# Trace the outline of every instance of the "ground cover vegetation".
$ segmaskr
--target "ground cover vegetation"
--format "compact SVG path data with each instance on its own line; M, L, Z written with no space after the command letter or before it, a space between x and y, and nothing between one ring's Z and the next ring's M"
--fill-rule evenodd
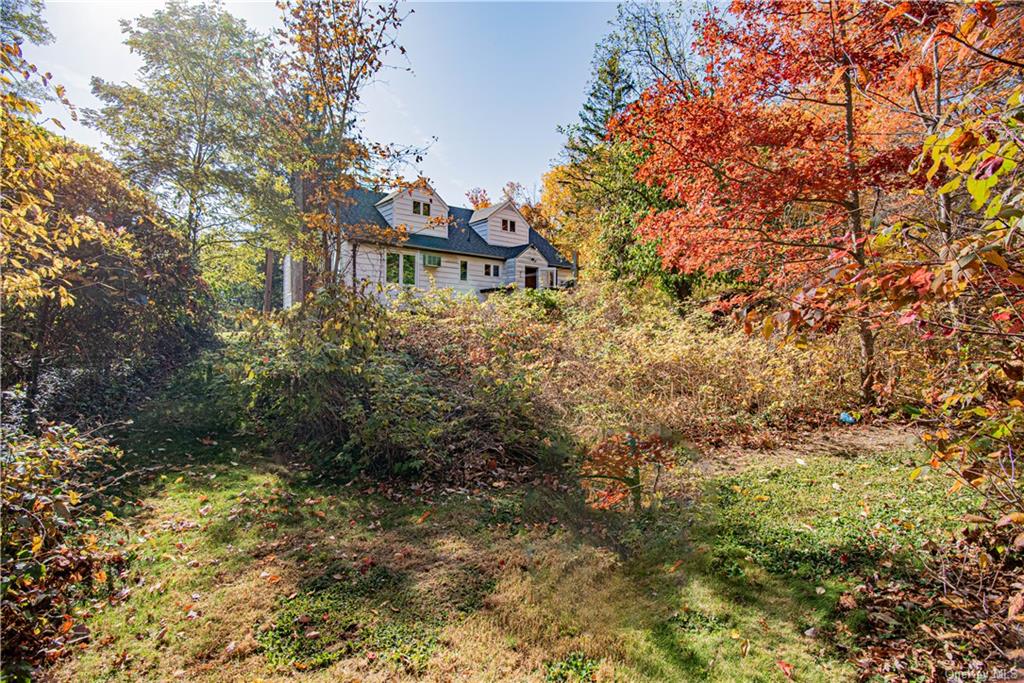
M144 62L137 85L92 82L103 107L84 116L109 137L108 157L64 139L39 115L41 97L64 102L64 91L25 56L32 44L50 40L38 0L13 0L2 7L2 225L3 321L2 592L4 677L67 680L940 680L1010 673L1024 659L1024 499L1018 454L1024 402L1019 227L1023 10L1013 3L734 2L730 7L626 3L597 49L585 103L538 197L511 181L501 192L584 269L568 289L512 292L483 301L446 292L401 293L383 300L372 287L346 283L335 211L348 188L407 185L401 172L424 151L365 138L359 105L364 88L385 67L408 67L398 37L405 16L398 4L285 0L277 32L260 37L219 4L174 3L124 26L125 40ZM273 311L281 251L301 258L299 306ZM401 241L403 232L348 225L349 236ZM474 206L490 203L486 190L474 189Z

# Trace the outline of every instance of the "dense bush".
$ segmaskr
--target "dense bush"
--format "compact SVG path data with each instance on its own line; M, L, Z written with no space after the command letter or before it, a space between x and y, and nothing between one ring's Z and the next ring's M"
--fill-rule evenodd
M363 472L400 475L424 471L457 475L492 460L524 461L543 450L539 428L517 408L514 388L506 384L474 385L437 366L421 363L402 350L381 345L381 339L392 320L386 310L374 300L343 288L320 291L303 305L269 317L242 317L242 330L226 350L225 376L235 387L243 430L258 434L276 448L305 452L323 475L346 478Z
M522 462L558 455L570 441L584 450L617 434L655 435L670 445L681 439L726 440L830 420L858 400L856 349L843 334L815 341L813 346L780 346L699 311L682 315L667 297L656 292L638 295L615 284L588 284L569 292L523 292L498 295L485 302L444 292L406 292L387 306L343 288L322 291L300 306L268 317L242 316L241 330L226 351L225 379L233 386L244 430L258 434L281 450L304 451L326 473L344 477L359 473L461 472L491 461ZM906 390L918 376L903 362L903 376L893 375L891 383Z
M114 166L87 148L40 133L48 173L41 176L45 182L36 189L45 220L29 234L27 223L21 223L24 233L5 234L2 253L4 269L4 350L2 376L6 388L21 384L29 406L57 411L45 415L53 419L63 407L93 415L107 411L104 394L115 376L130 384L133 373L179 359L204 339L211 318L210 297L183 240L174 233L150 196L129 184ZM37 400L47 381L64 385L63 395L76 394L79 406L59 406L60 400L41 405ZM79 225L89 225L89 231L78 230ZM4 215L15 222L13 212Z
M421 361L498 390L512 384L529 407L585 443L595 443L610 434L628 431L680 438L734 438L801 423L828 420L858 401L857 351L851 335L843 333L815 340L812 345L784 345L746 334L730 321L717 319L698 309L682 315L666 296L655 291L627 290L613 283L584 283L574 291L512 294L482 302L432 294L409 300L392 312L388 346L409 353ZM926 360L901 358L898 372L882 361L900 354L896 337L879 342L880 365L888 369L891 399L913 393Z
M96 498L103 462L120 458L120 451L102 439L83 434L68 425L48 425L37 435L5 429L0 454L2 502L2 553L0 577L5 674L18 678L29 673L12 667L28 667L57 657L76 643L87 641L89 632L73 610L76 602L107 584L124 558L115 546L107 545L99 528L103 523L96 517Z

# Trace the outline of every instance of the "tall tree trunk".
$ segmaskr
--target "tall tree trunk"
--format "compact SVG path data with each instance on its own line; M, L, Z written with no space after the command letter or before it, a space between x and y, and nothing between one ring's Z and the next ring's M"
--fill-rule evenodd
M264 315L268 315L271 311L273 307L273 302L272 298L273 290L273 278L276 265L276 252L268 247L265 251L264 285L263 298L263 311Z
M354 238L351 243L352 245L352 290L354 294L357 293L357 263L358 243Z
M847 67L844 73L845 109L845 137L847 161L847 170L854 182L847 201L849 231L853 246L854 257L861 269L866 266L866 257L863 240L863 213L859 189L856 181L857 175L855 152L855 134L852 67ZM869 311L864 311L858 323L858 334L860 345L860 390L863 403L872 406L876 401L874 386L875 382L875 331L870 327Z
M200 247L199 248L198 219L195 203L190 199L188 211L186 218L186 234L189 242L191 255L194 260L198 263Z
M332 246L326 231L322 231L321 238L322 262L322 271L324 278L323 285L333 280L331 276L333 272L331 257L332 257ZM340 258L340 253L336 255Z

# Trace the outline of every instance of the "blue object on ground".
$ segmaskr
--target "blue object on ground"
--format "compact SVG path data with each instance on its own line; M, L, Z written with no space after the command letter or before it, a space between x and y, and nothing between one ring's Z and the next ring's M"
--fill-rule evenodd
M844 424L851 425L856 423L857 419L853 416L846 412L842 412L839 416L839 421Z

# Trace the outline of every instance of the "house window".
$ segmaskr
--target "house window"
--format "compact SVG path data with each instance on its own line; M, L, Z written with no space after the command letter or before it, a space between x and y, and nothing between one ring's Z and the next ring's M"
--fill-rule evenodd
M500 273L500 267L497 265L485 264L484 269L484 275L492 277L498 277Z
M548 287L553 288L557 286L557 272L553 270L548 272Z
M386 280L390 283L399 283L399 267L400 255L396 253L388 253L386 259Z
M411 254L402 254L402 261L403 265L402 282L405 285L415 285L415 255Z
M509 232L513 232L512 233L516 232L516 221L514 220L510 220L509 223Z
M468 262L464 260L460 262L460 281L468 281Z
M429 216L431 215L430 208L430 203L413 200L413 213L417 215Z
M415 285L415 255L411 254L406 254L388 253L386 259L386 281L390 283L401 283L405 285Z
M514 233L516 230L516 220L502 219L501 222L501 228L503 231L512 232Z

